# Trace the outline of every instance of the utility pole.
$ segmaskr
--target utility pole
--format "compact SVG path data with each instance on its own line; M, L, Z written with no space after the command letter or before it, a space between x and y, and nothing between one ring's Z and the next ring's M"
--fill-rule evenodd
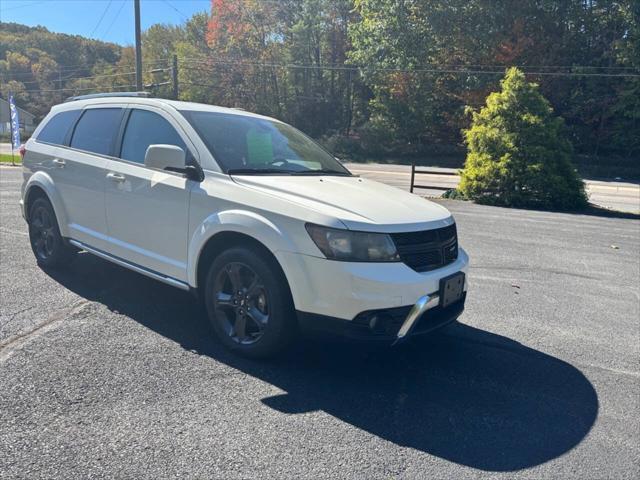
M171 73L172 75L172 96L174 100L178 99L179 90L178 85L178 62L177 55L174 54L173 57Z
M143 90L142 67L141 35L140 20L140 0L134 0L135 22L135 40L136 62L136 90L140 92Z
M63 103L64 99L64 96L62 88L62 72L60 68L58 70L58 77L59 85L58 83L60 94L60 103Z

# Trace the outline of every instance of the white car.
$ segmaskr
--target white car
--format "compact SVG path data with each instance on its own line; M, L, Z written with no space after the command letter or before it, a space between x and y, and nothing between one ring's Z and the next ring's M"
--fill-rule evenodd
M278 353L301 332L324 333L392 344L410 336L428 332L455 320L465 308L467 255L458 245L455 220L445 208L409 193L351 174L339 161L303 133L278 120L234 109L120 93L75 97L53 108L25 145L21 206L29 227L30 243L39 264L46 268L65 267L80 249L178 288L197 292L205 302L212 328L223 344L247 356L260 357Z

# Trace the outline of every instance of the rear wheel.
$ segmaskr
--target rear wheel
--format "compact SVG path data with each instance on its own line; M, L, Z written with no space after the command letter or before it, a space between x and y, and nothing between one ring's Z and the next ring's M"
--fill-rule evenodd
M239 247L225 251L214 260L207 275L205 299L209 318L216 335L225 346L245 356L257 358L272 356L286 348L293 338L295 331L294 311L286 281L278 271L258 253L249 248Z
M52 206L48 200L44 198L38 198L32 204L29 211L29 234L31 247L39 265L52 268L66 266L74 257L77 250L66 244L60 233L55 213Z

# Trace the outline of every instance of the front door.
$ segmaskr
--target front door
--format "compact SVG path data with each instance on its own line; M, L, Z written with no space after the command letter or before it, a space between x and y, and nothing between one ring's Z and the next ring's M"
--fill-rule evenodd
M119 150L119 160L109 160L105 168L106 176L105 198L109 248L109 253L154 272L187 282L188 214L190 191L195 184L181 174L144 167L144 156L149 144L170 144L188 150L183 134L178 133L179 126L171 118L152 108L133 108L129 113Z

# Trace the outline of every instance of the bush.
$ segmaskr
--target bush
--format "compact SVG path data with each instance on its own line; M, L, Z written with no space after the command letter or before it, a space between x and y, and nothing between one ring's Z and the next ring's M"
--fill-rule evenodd
M442 195L442 198L444 198L456 200L468 200L466 196L458 189L448 189L450 190L446 190Z
M378 157L384 156L399 151L398 146L398 139L396 134L392 127L383 120L377 117L375 117L358 128L357 132L360 139L360 144L361 150L369 156Z
M584 186L571 162L573 150L564 133L564 123L562 119L553 115L552 107L539 91L537 85L526 81L525 75L516 68L510 68L501 82L502 91L489 94L484 108L474 114L471 128L463 132L468 149L465 165L461 175L460 192L468 198L483 203L506 206L561 209L567 210L583 208L588 204Z

